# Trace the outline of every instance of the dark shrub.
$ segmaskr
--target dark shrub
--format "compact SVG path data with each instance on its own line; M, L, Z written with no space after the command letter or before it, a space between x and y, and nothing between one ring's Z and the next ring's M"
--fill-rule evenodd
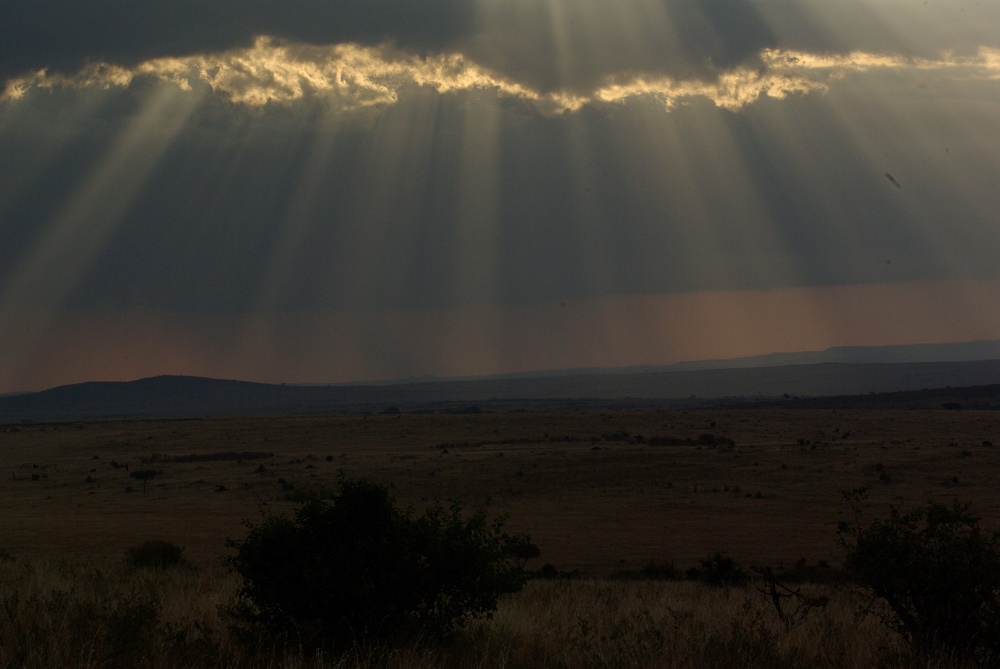
M706 433L699 435L696 443L699 445L708 446L735 446L735 442L729 438Z
M264 634L309 648L345 648L355 643L390 642L422 634L425 638L445 635L469 617L492 614L500 595L520 589L524 576L513 547L518 544L502 530L502 519L489 520L483 511L464 516L459 506L434 506L418 517L397 507L391 489L368 480L340 478L338 489L329 500L313 499L302 504L291 518L270 516L259 524L246 523L249 533L243 541L228 541L237 553L227 560L229 567L243 579L240 602L232 609L238 628L259 635Z
M698 580L716 587L728 588L745 585L749 577L731 557L718 552L700 561L700 568L689 569L687 573L689 579Z
M181 563L184 549L168 541L158 540L150 540L129 548L126 553L126 561L130 566L140 568L165 568L175 566Z
M887 603L893 614L885 621L895 629L919 652L925 654L943 653L947 655L996 661L1000 656L1000 533L984 534L968 505L956 501L949 505L936 503L904 513L893 507L889 517L863 527L857 515L853 524L840 523L841 540L847 551L845 566L859 584L866 586Z
M640 572L642 578L649 580L673 580L677 575L675 565L671 562L658 563L651 561L644 566Z

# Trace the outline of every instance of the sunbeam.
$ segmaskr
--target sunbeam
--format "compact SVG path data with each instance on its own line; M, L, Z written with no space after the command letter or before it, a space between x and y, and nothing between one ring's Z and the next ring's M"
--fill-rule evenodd
M170 147L172 139L182 130L188 117L198 105L198 97L178 94L170 88L161 88L152 94L139 113L93 168L87 179L78 185L30 253L14 271L0 295L0 304L8 306L30 304L59 305L67 298L77 281L119 223L136 194L146 183L162 154Z
M500 258L502 241L499 216L502 149L500 145L502 118L501 100L495 95L483 94L470 99L461 107L460 116L453 121L459 155L455 163L457 171L452 179L455 190L448 225L452 233L451 247L444 257L451 269L447 284L455 290L452 298L459 304L468 304L483 300L495 300L499 298Z
M199 104L199 96L179 95L172 87L160 87L148 96L138 113L100 159L94 165L88 177L75 187L72 193L27 254L11 271L0 292L0 310L7 314L17 314L18 335L14 350L18 351L21 364L30 364L35 358L29 354L33 342L40 341L50 324L43 315L64 306L73 296L74 289L125 217L129 206L148 180L158 162Z
M20 41L0 43L0 346L13 361L0 371L0 390L51 380L177 372L312 382L660 363L840 345L1000 338L994 299L1000 270L1000 190L994 185L1000 148L1000 12L993 3L915 3L905 0L473 0L416 7L388 0L378 9L316 3L289 17L255 5L231 21L222 0L206 0L204 15L183 4L157 10L164 25L129 25L104 5L74 9L78 28L62 17L18 16L0 6L0 35L16 26Z

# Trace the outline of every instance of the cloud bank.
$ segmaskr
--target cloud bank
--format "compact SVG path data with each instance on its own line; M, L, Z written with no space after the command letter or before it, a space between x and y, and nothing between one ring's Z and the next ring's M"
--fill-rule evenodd
M140 2L41 0L9 0L0 9L0 78L46 69L61 73L75 72L90 63L105 62L129 68L146 60L194 55L250 46L257 35L269 34L304 43L325 44L348 42L367 44L391 42L408 49L442 49L471 29L472 5L465 0L423 0L418 3L406 0L309 0L144 0Z
M174 84L185 91L206 87L232 103L256 107L272 104L288 104L308 98L320 98L343 110L389 105L398 101L400 88L413 85L430 87L441 94L474 89L493 89L500 95L524 99L545 113L575 111L586 105L620 103L632 97L649 96L659 100L669 109L691 97L704 97L723 109L737 110L764 96L780 99L790 94L826 91L831 80L874 70L944 73L970 80L995 80L1000 78L1000 49L980 47L977 53L963 56L951 54L934 59L861 52L833 55L766 49L757 54L756 68L738 67L720 73L708 80L639 76L607 82L588 90L543 91L484 68L457 53L421 57L404 55L382 48L348 44L321 47L277 42L271 37L258 37L252 46L220 53L147 60L129 68L106 63L93 63L70 75L50 74L43 71L9 80L1 99L18 100L33 89L129 87L136 78L149 78Z
M818 0L483 0L289 0L279 3L268 0L145 0L139 4L107 1L9 0L0 7L0 80L40 72L69 75L100 62L132 70L139 63L248 49L264 35L279 41L316 46L352 44L368 47L387 45L414 56L460 54L480 67L539 91L594 89L613 77L637 78L708 79L722 72L760 66L760 54L768 50L842 54L859 51L931 59L948 52L968 55L983 47L1000 47L1000 10L992 3L914 3L907 0L846 0L835 3Z

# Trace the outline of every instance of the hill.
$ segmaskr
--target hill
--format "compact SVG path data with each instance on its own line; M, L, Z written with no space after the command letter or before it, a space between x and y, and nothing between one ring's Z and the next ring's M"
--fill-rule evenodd
M302 386L176 376L163 376L127 382L92 382L63 386L35 393L0 397L0 422L91 420L119 418L183 418L217 416L297 415L396 411L452 412L497 409L540 408L689 407L780 402L807 406L883 406L938 408L946 402L992 408L1000 405L1000 387L990 387L1000 381L1000 360L953 362L887 363L826 363L743 368L654 371L585 372L466 380L447 380L371 385ZM961 393L954 389L978 387Z

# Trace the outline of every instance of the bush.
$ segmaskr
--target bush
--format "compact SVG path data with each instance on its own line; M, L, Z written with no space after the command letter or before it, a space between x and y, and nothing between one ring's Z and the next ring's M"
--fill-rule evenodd
M489 520L484 510L465 516L457 503L447 508L435 505L418 517L397 507L390 488L362 479L343 478L329 500L313 499L302 504L291 518L270 516L257 525L247 522L248 534L244 540L228 542L237 552L227 560L228 566L242 578L241 598L232 611L239 629L272 636L309 648L347 647L359 643L397 641L412 636L441 637L470 617L492 614L502 593L519 590L525 578L514 549L528 539L523 534L513 538L502 531L503 519Z
M707 558L700 560L700 568L692 568L687 571L688 579L699 580L709 585L728 589L744 585L748 582L749 576L732 558L721 553L717 552Z
M895 629L920 653L927 655L939 653L971 659L1000 659L1000 533L985 534L980 528L978 519L971 515L969 505L956 501L949 505L936 503L904 513L893 507L889 517L863 527L857 514L854 524L841 523L840 532L846 551L845 565L859 584L869 587L875 595L885 601L893 614L885 621Z
M129 548L126 553L126 561L130 566L140 568L165 568L175 566L181 563L184 549L168 541L158 540L150 540Z

